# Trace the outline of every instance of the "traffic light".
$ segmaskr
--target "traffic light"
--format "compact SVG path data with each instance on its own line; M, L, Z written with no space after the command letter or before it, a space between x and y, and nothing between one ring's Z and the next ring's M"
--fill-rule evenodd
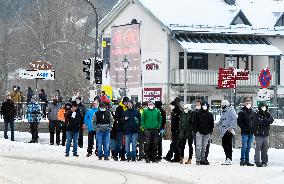
M89 60L85 60L82 62L84 63L82 64L87 66L87 68L84 67L83 70L83 72L87 74L86 79L89 80L90 80L91 70L91 59L87 59Z
M95 78L95 83L98 84L102 84L102 76L103 64L103 60L99 58L99 59L96 60L95 65L95 76L94 74Z

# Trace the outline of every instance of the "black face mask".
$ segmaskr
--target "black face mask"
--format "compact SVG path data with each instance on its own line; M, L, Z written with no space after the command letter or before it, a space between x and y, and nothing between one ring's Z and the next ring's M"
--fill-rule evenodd
M224 106L220 108L224 109L222 110L226 109L227 106Z
M7 99L7 102L11 103L13 101L11 99Z

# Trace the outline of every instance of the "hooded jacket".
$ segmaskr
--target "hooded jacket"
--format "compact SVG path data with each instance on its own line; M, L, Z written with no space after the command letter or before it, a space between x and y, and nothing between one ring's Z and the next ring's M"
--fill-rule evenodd
M9 121L14 120L14 119L16 115L15 105L14 104L12 100L10 100L12 99L8 100L2 103L1 109L1 113L3 116L4 120L8 120Z
M205 135L211 134L213 132L214 124L214 119L213 114L209 112L209 104L207 102L201 105L207 105L208 109L207 110L201 109L195 113L194 119L193 122L194 122L193 127L195 133L199 132L200 134Z
M139 112L135 109L133 108L125 111L124 112L122 116L122 120L120 121L124 121L124 127L125 133L126 135L130 134L137 133L139 132L139 128L141 124L141 116ZM126 119L125 121L125 117L128 117L127 121Z
M83 116L79 109L78 109L74 112L76 112L75 118L72 117L72 113L73 113L71 110L69 111L66 117L67 124L66 129L67 131L71 131L78 132L80 128L82 123L83 123Z
M93 118L94 114L98 111L98 108L92 108L87 111L85 116L84 117L84 124L86 125L88 133L89 132L94 131Z
M150 109L148 108L143 111L141 121L141 125L143 129L160 129L162 121L162 118L160 110L156 109L158 108Z
M180 138L183 139L191 139L193 138L193 134L192 133L193 129L192 112L190 111L187 113L183 112L181 115L181 118L179 126L180 134Z
M27 119L29 123L39 123L42 117L40 105L37 102L31 101L32 102L28 104L27 109Z
M274 120L271 115L267 110L262 112L261 107L260 105L258 109L259 110L254 117L253 121L254 133L255 136L259 136L264 137L269 136L270 126L270 124L272 124ZM265 107L268 109L268 106Z
M174 105L176 107L172 110L171 115L171 126L172 136L179 136L179 127L180 119L182 112L182 110L181 110L179 105L174 101L170 103L172 104L170 105Z
M243 134L248 135L253 134L253 116L256 114L252 111L251 107L249 110L248 108L244 106L238 114L238 116L237 123L241 130L241 134Z
M222 115L219 122L217 124L221 137L223 137L228 130L233 129L234 129L237 124L237 117L238 117L233 107L232 106L228 106L223 110Z

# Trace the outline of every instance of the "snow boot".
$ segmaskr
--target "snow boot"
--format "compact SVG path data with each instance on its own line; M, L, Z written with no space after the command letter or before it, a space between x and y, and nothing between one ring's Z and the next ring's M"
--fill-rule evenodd
M185 158L181 157L180 160L180 164L183 164L183 159Z
M191 164L193 162L191 161L193 160L189 159L184 163L187 164Z

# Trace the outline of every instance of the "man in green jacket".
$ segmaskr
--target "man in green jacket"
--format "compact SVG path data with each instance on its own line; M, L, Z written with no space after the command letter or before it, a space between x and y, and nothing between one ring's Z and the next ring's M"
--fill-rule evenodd
M157 153L158 149L159 135L159 130L161 126L162 120L161 112L156 107L155 109L154 101L149 101L148 104L148 108L144 110L144 111L142 115L142 123L141 125L144 130L145 134L145 143L144 147L145 149L146 163L150 163L150 160L157 163L158 162L157 158L157 154L152 154L151 156L151 153Z

